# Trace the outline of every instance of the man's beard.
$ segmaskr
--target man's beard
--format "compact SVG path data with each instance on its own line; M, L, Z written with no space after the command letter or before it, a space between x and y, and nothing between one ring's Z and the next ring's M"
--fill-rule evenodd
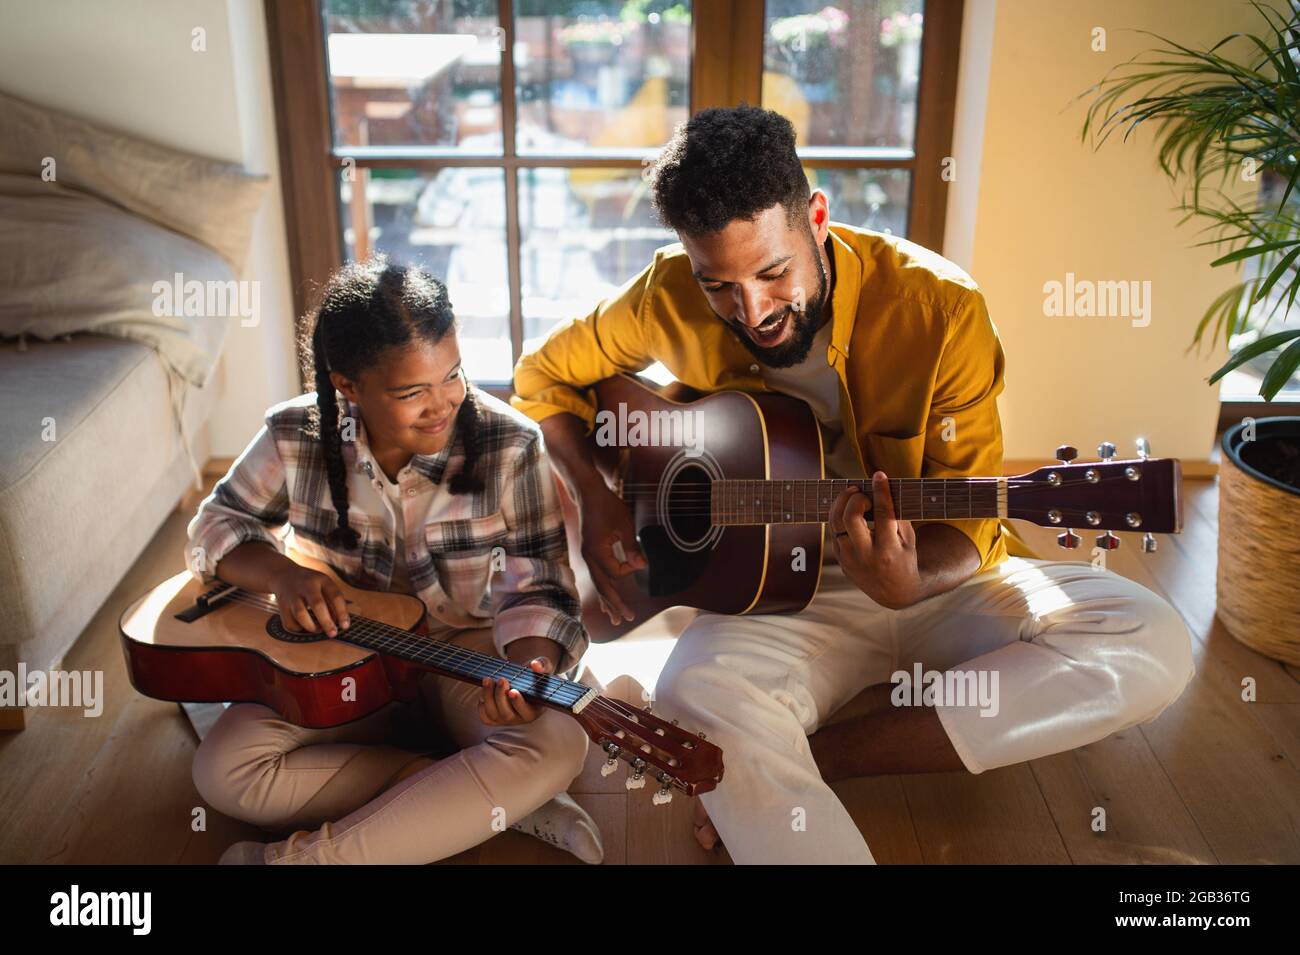
M765 347L755 343L745 331L732 322L723 320L726 325L754 357L770 368L787 368L800 364L807 358L820 325L828 287L828 276L814 242L810 242L819 271L819 282L816 296L807 300L803 312L795 311L791 305L784 310L792 314L793 331L790 338L782 344L771 347Z

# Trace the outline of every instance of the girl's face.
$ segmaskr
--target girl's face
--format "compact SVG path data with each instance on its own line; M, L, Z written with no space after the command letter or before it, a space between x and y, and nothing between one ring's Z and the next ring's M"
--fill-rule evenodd
M463 374L456 334L447 334L436 345L420 339L406 346L389 348L354 381L336 373L331 373L331 380L339 391L360 407L369 442L377 457L382 454L431 455L441 451L448 442L459 406L465 399L467 384Z

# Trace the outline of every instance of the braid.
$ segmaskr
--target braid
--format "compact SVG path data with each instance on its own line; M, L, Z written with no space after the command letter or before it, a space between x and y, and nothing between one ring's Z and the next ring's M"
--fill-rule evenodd
M481 414L472 387L467 386L465 397L457 411L456 428L464 445L464 459L461 469L452 478L449 485L452 494L472 493L484 491L484 482L481 476L476 474L481 447Z
M314 368L319 418L319 436L322 444L331 497L338 516L338 526L330 532L327 541L332 546L341 546L350 550L358 546L359 534L350 527L348 516L349 507L346 472L342 455L342 442L339 430L339 413L335 389L329 377L329 371L324 349L321 344L323 322L318 322L313 333Z

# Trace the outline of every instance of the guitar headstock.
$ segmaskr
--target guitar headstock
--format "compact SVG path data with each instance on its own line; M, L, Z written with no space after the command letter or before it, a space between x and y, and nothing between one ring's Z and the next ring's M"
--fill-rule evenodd
M1120 545L1115 530L1144 532L1143 551L1156 550L1155 533L1180 533L1182 528L1181 471L1179 460L1150 458L1147 440L1139 439L1135 459L1115 459L1115 446L1108 441L1097 448L1100 461L1077 463L1077 449L1065 445L1055 450L1059 465L1045 467L1007 479L1007 516L1045 526L1065 528L1058 538L1059 545L1068 549L1078 548L1080 540L1073 528L1104 531L1096 539L1097 546L1110 551Z
M601 774L608 775L616 769L620 759L627 762L631 771L627 781L627 789L643 788L647 774L657 780L661 786L652 799L656 805L670 802L673 787L693 796L714 789L723 776L722 750L699 735L693 734L647 711L607 697L597 697L575 716L589 736L605 753L607 758Z

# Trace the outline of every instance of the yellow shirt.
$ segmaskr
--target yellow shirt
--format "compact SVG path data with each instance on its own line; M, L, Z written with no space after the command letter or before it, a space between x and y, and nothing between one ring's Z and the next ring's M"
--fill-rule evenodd
M971 277L949 260L906 240L832 221L830 231L834 257L831 336L825 359L840 375L840 412L846 434L855 435L864 475L878 469L899 478L1002 475L1002 436L996 398L1003 388L1004 353L980 292ZM616 373L641 371L658 360L681 382L705 393L729 389L753 392L769 391L756 360L712 312L680 242L658 249L651 264L586 316L559 325L539 348L523 356L514 371L514 406L538 421L558 412L573 412L593 430L596 409L587 387ZM980 572L993 567L1008 555L1035 556L999 519L945 521L971 538L981 557Z

